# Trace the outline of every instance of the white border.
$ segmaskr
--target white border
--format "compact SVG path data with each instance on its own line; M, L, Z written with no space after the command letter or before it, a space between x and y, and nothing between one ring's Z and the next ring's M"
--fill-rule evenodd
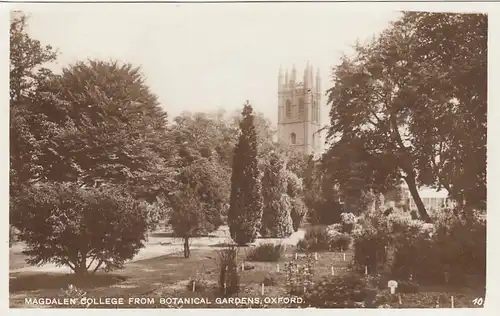
M313 5L334 6L339 9L362 7L362 9L387 10L443 11L452 12L484 12L489 14L488 73L489 86L488 115L488 226L488 274L486 304L484 309L409 309L355 310L343 309L339 310L315 309L302 310L298 309L277 309L237 310L238 315L246 315L260 313L270 313L283 315L309 313L320 315L369 314L387 315L392 313L418 315L423 314L447 314L451 312L462 315L472 315L476 313L491 313L495 310L499 310L500 293L497 287L499 259L495 238L500 230L494 226L500 223L500 212L494 208L499 205L497 191L500 174L497 161L500 143L497 138L500 133L500 100L498 91L500 86L499 67L500 45L500 4L492 2L475 3L457 2L373 2L369 3L353 1L349 3L316 3L322 1L310 1L316 4L296 3L292 5ZM9 185L8 150L8 125L9 109L8 70L9 66L7 45L2 45L0 52L0 94L3 99L0 116L2 132L0 137L0 141L3 148L1 156L1 200L4 205L0 214L4 239L2 244L4 256L1 262L0 270L8 271L8 218L9 200L8 189ZM165 313L188 314L193 312L208 315L234 314L235 310L227 309L190 309L171 310L157 309L147 310L141 309L127 310L80 310L70 311L84 315L98 313L108 313L120 315L132 313L165 315ZM76 4L60 3L54 4L32 3L21 3L17 0L12 3L3 3L0 7L1 43L8 43L9 13L10 9L18 9L28 11L33 7L78 5L79 6L110 6L119 4ZM65 315L69 310L53 309L9 309L8 313L23 314ZM8 274L4 272L1 276L1 297L2 309L8 309L9 303L8 280ZM121 3L132 7L139 5L158 5L154 4ZM288 4L266 4L244 4L248 5L267 5L280 6ZM214 5L232 5L230 4L210 4Z

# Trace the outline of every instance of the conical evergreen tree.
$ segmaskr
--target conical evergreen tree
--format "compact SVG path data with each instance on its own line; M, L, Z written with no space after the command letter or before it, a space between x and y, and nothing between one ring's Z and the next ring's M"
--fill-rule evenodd
M257 147L257 136L254 124L254 115L252 107L247 102L242 113L242 119L240 123L240 129L241 133L234 152L232 171L230 205L228 212L228 221L231 237L239 245L244 245L254 241L257 233L260 227L262 214L262 201L260 175L257 157L258 152Z
M286 171L284 167L284 162L278 154L272 151L268 162L265 167L262 183L263 189L263 204L264 204L262 220L262 226L260 231L262 236L275 238L288 237L293 231L292 219L290 214L291 204L290 198L287 194L287 186L288 184Z

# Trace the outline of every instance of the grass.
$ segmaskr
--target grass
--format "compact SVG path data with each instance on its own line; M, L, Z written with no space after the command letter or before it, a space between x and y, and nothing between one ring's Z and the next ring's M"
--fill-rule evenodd
M160 298L174 297L191 298L204 298L205 303L193 305L187 304L182 307L199 308L221 308L228 307L235 308L235 304L216 304L218 270L216 261L217 253L214 247L193 250L191 258L186 259L179 253L128 263L123 270L107 274L99 274L86 281L76 280L70 275L41 273L10 273L10 307L26 307L24 298L43 297L58 297L62 295L61 288L65 288L70 284L75 284L86 291L88 297L124 297L124 304L119 306L105 305L95 305L91 307L111 308L115 307L126 308L134 307L161 308L170 307L161 303ZM240 272L240 292L237 297L262 298L261 291L262 281L273 279L273 285L265 286L265 297L288 296L285 288L286 276L284 272L284 263L292 259L296 251L293 247L288 247L278 262L251 262L255 269ZM445 288L428 288L422 287L419 294L402 294L402 305L395 303L394 307L406 308L411 307L435 307L435 297L441 296L440 307L449 307L449 298L452 294L455 299L455 307L479 307L473 305L472 300L477 297L484 297L484 290L472 289L453 290ZM349 250L346 254L346 261L343 261L343 254L339 252L321 252L314 266L314 279L318 280L324 276L331 275L331 267L333 266L337 275L345 272L353 254ZM128 298L154 298L154 304L128 304ZM203 283L205 288L193 293L187 285L193 279ZM238 249L238 259L240 267L250 248L244 247ZM273 304L268 307L293 307L293 305ZM306 259L299 257L298 264L304 264ZM277 263L281 271L277 272Z

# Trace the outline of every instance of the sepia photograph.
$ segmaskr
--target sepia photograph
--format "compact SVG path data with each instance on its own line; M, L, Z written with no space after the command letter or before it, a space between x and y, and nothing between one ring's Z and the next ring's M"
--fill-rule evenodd
M112 309L150 308L167 309L264 309L337 309L484 308L486 301L486 262L488 46L488 13L479 11L416 10L337 3L204 3L10 4L9 143L9 309L31 308Z

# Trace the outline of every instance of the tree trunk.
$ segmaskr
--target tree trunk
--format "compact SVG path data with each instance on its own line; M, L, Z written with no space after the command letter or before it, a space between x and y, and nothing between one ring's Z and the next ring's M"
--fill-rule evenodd
M189 240L189 236L185 236L184 239L184 256L185 258L189 258L190 257Z
M410 192L415 203L417 207L418 212L422 220L423 220L427 223L431 223L431 220L419 195L418 191L414 177L408 176L405 179L405 180L408 186Z
M79 279L85 277L88 273L88 271L86 267L85 263L83 264L79 264L75 265L75 270L74 268L75 276Z

